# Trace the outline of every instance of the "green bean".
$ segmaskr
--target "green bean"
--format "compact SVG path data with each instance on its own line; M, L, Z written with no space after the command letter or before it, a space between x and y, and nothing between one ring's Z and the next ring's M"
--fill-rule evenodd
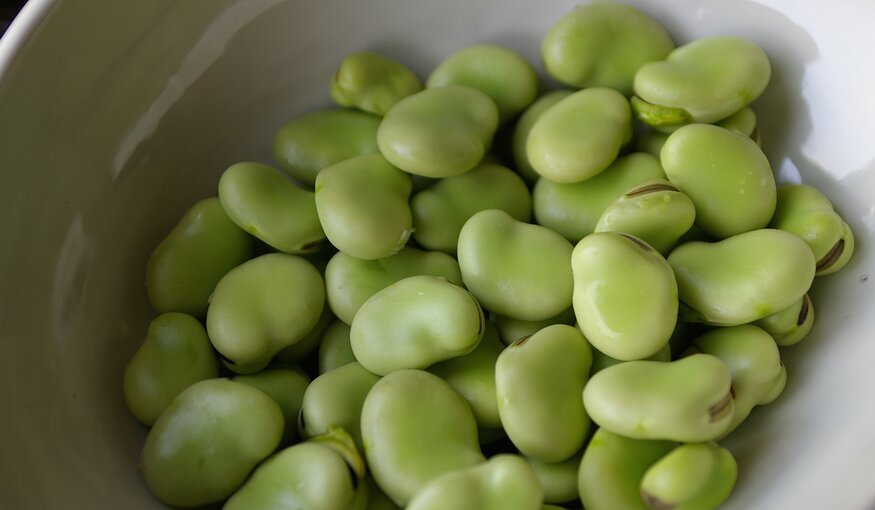
M349 55L342 61L332 80L330 91L332 99L339 105L354 107L367 112L382 116L396 103L406 97L422 90L422 84L415 74L402 64L373 52L362 52Z
M147 426L151 426L179 393L197 381L218 377L218 364L205 330L199 321L188 315L172 312L160 315L151 322L145 340L125 367L123 387L126 404L134 417Z
M663 60L674 48L674 43L661 25L640 11L632 7L612 2L595 2L578 6L570 13L561 18L547 33L542 42L542 56L547 71L556 79L566 84L582 88L589 87L610 87L628 96L632 91L635 74L641 66L649 62Z
M272 398L279 406L283 414L285 426L282 443L289 444L297 442L299 438L297 427L297 421L302 405L306 389L311 382L309 376L299 370L280 368L275 368L248 375L237 375L231 380L254 387L262 391Z
M314 185L318 173L324 168L359 155L378 153L377 130L380 123L380 117L357 111L344 109L328 109L308 113L295 118L283 125L275 135L273 145L275 158L283 170L296 179L308 185Z
M213 197L199 201L183 215L179 222L154 250L146 266L146 289L149 300L155 310L160 313L171 312L181 312L201 318L206 314L210 296L220 279L233 268L250 258L252 250L249 236L232 222L222 208L218 198Z

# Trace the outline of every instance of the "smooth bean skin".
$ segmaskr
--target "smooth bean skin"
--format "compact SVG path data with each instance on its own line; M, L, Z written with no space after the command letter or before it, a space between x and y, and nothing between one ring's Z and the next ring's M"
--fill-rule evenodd
M676 47L664 28L651 18L635 8L613 2L596 2L578 6L570 13L561 18L547 33L542 42L542 57L548 73L562 83L580 88L593 87L607 87L617 90L627 96L632 93L634 76L640 67L649 62L663 60Z
M720 127L703 124L693 124L679 129L670 135L662 149L661 160L668 179L694 202L696 211L696 223L709 235L722 238L765 227L775 211L776 197L775 181L768 160L756 143L746 136Z
M615 434L601 427L595 432L584 453L578 473L578 485L579 495L587 510L651 510L640 497L640 480L651 466L675 447L676 443L664 441L638 440Z
M282 169L296 179L307 185L314 185L317 175L322 169L347 159L364 154L374 154L378 152L377 139L377 132L380 122L380 117L355 110L334 108L316 111L296 117L282 126L275 135L273 144L274 156Z
M756 321L754 324L769 333L773 338L776 344L781 347L787 347L797 344L809 334L813 326L815 315L813 303L807 293L791 306Z
M496 362L495 374L499 416L506 433L518 450L528 457L547 463L554 463L568 459L581 449L591 422L581 402L581 393L587 380L592 361L591 349L582 334L572 326L553 324L529 337L518 340L503 351Z
M297 362L305 360L311 354L318 349L320 343L324 333L328 326L336 319L328 306L324 306L321 314L316 324L307 335L297 342L285 348L278 353L276 357L281 361L290 362Z
M606 368L593 375L582 392L585 409L596 424L612 432L636 439L652 439L694 442L714 440L722 435L732 422L734 403L730 393L732 378L730 370L719 358L705 354L696 354L673 362L631 361Z
M219 181L219 200L231 220L242 229L280 251L293 254L309 253L318 250L325 236L318 217L313 193L297 186L278 171L266 165L249 162L235 164L226 169Z
M459 236L458 258L464 283L469 290L486 309L498 314L527 321L540 321L557 315L570 307L573 284L570 265L572 246L568 241L558 234L545 227L519 222L503 211L493 209L476 213L464 225Z
M400 507L393 502L380 488L370 475L366 479L368 496L366 510L400 510Z
M340 320L336 320L329 325L324 334L320 343L318 353L318 368L320 375L349 363L356 361L350 342L350 326Z
M368 260L390 257L404 247L412 231L412 217L408 201L412 186L409 176L388 162L378 153L351 158L323 169L316 178L315 191L316 207L321 224L329 241L342 252L353 257Z
M765 330L750 324L726 328L718 328L698 337L693 344L693 351L702 352L717 357L727 365L732 373L733 400L735 409L730 425L725 434L730 433L747 418L754 406L762 404L764 399L772 396L772 390L780 379L786 379L786 371L781 361L779 350L772 337Z
M570 95L574 91L566 90L556 90L544 94L534 101L522 114L517 121L512 136L512 154L517 171L528 184L534 184L540 176L533 168L528 158L526 147L529 134L534 124L542 114L559 101Z
M380 379L367 395L362 409L361 429L368 466L373 477L386 494L399 506L405 506L414 494L432 480L443 474L481 464L485 460L479 448L476 421L465 400L454 391L450 385L435 375L419 370L398 370Z
M165 504L176 507L195 507L223 500L232 494L244 481L255 466L274 451L279 444L283 433L283 417L281 409L267 394L250 386L222 379L210 379L193 384L179 395L161 415L148 434L141 457L141 465L145 481L152 493Z
M362 448L362 441L360 429L360 419L362 406L368 392L380 378L363 368L360 364L353 362L337 368L319 376L308 386L303 396L303 401L300 413L300 425L305 436L312 437L327 433L331 426L342 426L352 437L357 447Z
M716 125L739 133L752 139L759 144L758 140L758 133L756 133L757 119L756 114L750 107L744 107L733 114L717 123Z
M476 348L484 334L485 322L483 312L476 300L466 290L439 277L427 276L411 276L391 285L373 295L360 309L352 321L350 333L351 346L357 360L364 368L378 375L386 375L396 370L414 368L425 368L437 362L467 354Z
M232 222L224 211L218 198L213 197L199 201L186 212L177 224L153 251L146 266L146 287L147 295L152 306L158 313L179 312L202 318L206 313L210 296L219 280L229 271L251 257L252 249L250 237Z
M537 119L531 129L526 144L526 152L530 163L538 174L557 183L571 183L584 181L597 175L609 167L616 158L621 147L631 139L632 129L630 107L625 97L615 90L604 88L589 88L574 93L554 104Z
M543 493L538 480L530 465L518 455L502 454L494 457L484 464L448 473L431 481L416 494L407 506L407 510L539 510L543 502Z
M680 300L688 307L686 314L688 319L715 325L731 326L749 323L786 308L803 297L814 279L815 261L810 249L796 236L780 230L762 229L737 235L716 243L690 242L677 247L667 258L676 276Z
M310 378L303 371L281 368L265 370L255 374L235 376L232 381L252 386L262 391L272 398L279 406L283 414L285 424L282 444L289 444L297 442L299 438L297 427L298 416L302 407L305 391L310 383Z
M237 267L221 279L212 295L206 323L208 333L213 345L225 359L227 367L238 373L251 373L259 371L281 350L303 339L318 321L325 303L324 283L317 269L301 257L277 253L260 256Z
M488 95L476 89L459 85L448 85L440 87L429 88L405 98L392 107L385 115L377 133L377 140L380 151L390 163L407 172L427 177L442 178L460 174L472 169L483 159L489 148L499 120L498 108Z
M545 179L539 179L533 190L533 201L534 215L538 223L555 231L575 243L587 235L593 233L600 217L605 209L625 192L634 186L650 180L666 178L658 158L646 153L635 153L615 159L610 167L595 177L579 183L569 184L561 184Z
M123 386L125 401L129 409L136 419L150 427L179 393L197 381L218 377L218 364L205 330L198 320L186 314L172 312L159 315L150 323L146 338L125 367Z
M641 496L651 509L658 510L669 508L677 510L712 510L717 508L729 497L737 478L737 464L729 451L712 442L680 445L652 465L643 476L641 483Z
M492 313L489 320L497 326L501 340L505 345L509 345L523 337L531 335L550 325L559 324L573 325L575 321L573 308L569 308L553 317L539 321L526 321L498 315Z
M531 65L517 53L503 47L489 44L480 44L467 47L451 55L435 68L427 80L426 86L430 88L452 85L466 86L479 90L491 98L498 108L500 124L517 115L533 102L537 96L538 82L536 74Z
M462 278L458 262L452 256L439 252L429 252L410 247L404 247L394 255L384 258L372 260L363 260L340 252L334 255L326 267L325 275L328 304L338 318L348 324L352 323L354 317L360 308L371 296L390 285L410 276L427 275L446 278L451 284L462 285Z
M241 489L228 500L222 510L323 510L352 509L360 497L359 493L367 490L364 480L351 476L351 467L343 456L325 442L309 441L285 449L263 463Z
M624 362L603 353L594 347L592 348L593 356L593 364L591 370L591 375L592 375L606 368ZM671 361L671 347L670 343L666 343L666 345L655 354L643 359L645 360L666 362Z
M467 354L438 363L430 367L429 371L440 377L450 384L468 403L480 428L497 428L501 426L496 393L495 372L495 365L498 358L505 346L499 338L498 331L493 324L487 322L482 340L474 350Z
M552 503L563 503L571 501L578 497L578 472L581 461L583 450L565 460L555 463L544 463L534 459L527 459L533 470L544 492L544 501Z
M687 232L693 224L696 216L696 209L691 199L668 182L663 180L652 180L638 185L630 189L606 208L596 224L595 232L613 232L629 234L643 240L666 257L683 234Z
M423 248L456 254L459 234L466 221L477 212L489 209L496 209L504 211L518 221L529 222L532 212L531 195L524 181L513 171L503 166L491 163L483 163L470 171L460 175L443 179L412 197L411 204L414 230L413 237Z
M665 347L675 328L678 308L678 290L672 270L666 260L650 246L636 238L623 234L605 232L591 234L577 244L572 255L571 264L574 280L573 306L579 327L588 341L601 352L619 360L635 360L652 356Z
M798 235L809 245L817 261L816 276L831 274L843 268L851 258L855 245L853 233L847 223L835 212L831 203L823 194L814 187L802 184L782 187L778 191L778 201L775 213L769 226Z
M332 80L330 90L332 100L340 106L354 107L367 112L382 116L400 100L422 90L422 83L414 73L401 63L373 52L360 52L348 55L341 63Z
M637 151L648 153L658 157L660 156L662 148L670 133L664 133L654 130L650 130L638 136L635 146Z
M638 117L647 124L658 126L667 126L694 122L711 123L726 118L744 107L760 96L770 79L771 69L768 57L758 46L747 40L737 37L719 36L700 39L679 47L672 51L665 60L647 63L638 70L634 78L634 92L642 101L638 101Z

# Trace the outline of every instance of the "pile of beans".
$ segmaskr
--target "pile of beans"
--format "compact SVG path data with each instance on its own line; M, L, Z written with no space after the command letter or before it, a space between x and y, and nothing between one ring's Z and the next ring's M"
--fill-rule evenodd
M131 413L150 429L140 461L146 484L159 500L176 508L222 503L227 510L309 509L514 510L584 507L588 510L709 510L725 501L736 483L736 460L718 444L756 408L779 397L788 378L778 350L800 342L812 328L815 310L807 293L815 278L840 270L853 254L853 234L825 196L807 184L777 187L749 106L770 82L767 54L748 40L726 36L700 39L678 47L660 25L632 7L602 2L579 6L557 22L542 40L545 71L569 88L540 93L535 69L515 52L493 45L469 46L446 58L423 83L405 65L372 52L348 55L333 77L330 94L338 106L293 118L277 132L274 143L277 168L254 162L234 163L220 177L217 196L194 204L150 256L145 287L157 315L125 371L124 394Z

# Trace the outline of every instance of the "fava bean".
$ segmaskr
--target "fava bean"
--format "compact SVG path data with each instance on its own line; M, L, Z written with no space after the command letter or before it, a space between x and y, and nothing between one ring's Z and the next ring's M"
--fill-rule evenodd
M546 93L532 103L522 114L517 121L512 136L512 152L517 171L527 183L532 184L536 182L540 176L533 168L528 158L526 147L529 134L534 124L541 115L560 100L570 95L574 91L564 90L558 90Z
M579 495L587 510L651 510L641 498L640 489L641 479L651 466L675 447L676 443L665 441L639 440L615 434L601 427L595 432L584 453L578 473L578 485Z
M312 437L327 433L332 426L338 426L349 432L358 449L363 447L360 429L360 419L362 406L368 392L380 378L363 368L360 364L352 362L318 376L306 389L300 410L299 425L306 437Z
M568 309L553 317L539 321L526 321L498 315L491 314L490 319L496 326L502 341L505 345L509 345L523 337L532 335L550 325L559 324L574 325L575 319L573 308Z
M431 88L449 85L461 85L471 87L481 91L492 99L498 107L499 123L503 123L525 109L537 97L538 80L535 72L531 65L517 53L499 46L487 44L482 44L467 47L451 55L435 68L427 81L427 87Z
M581 451L565 460L555 463L544 463L534 459L527 459L539 481L544 493L544 502L563 503L571 501L578 497L578 472L583 452Z
M375 480L387 495L399 506L405 506L414 495L431 481L443 474L481 464L485 460L479 448L475 418L464 399L455 392L450 385L435 375L419 370L400 370L391 373L379 380L367 395L362 409L361 428L368 465Z
M730 326L749 323L789 307L806 293L814 279L815 261L810 249L796 236L780 230L763 229L740 234L716 243L692 242L679 246L669 255L668 260L676 276L680 300L689 308L685 313L688 319L716 325Z
M756 405L763 404L763 400L771 401L774 387L779 384L783 388L782 380L786 380L786 371L781 361L778 348L771 336L763 330L753 325L744 325L726 328L718 328L699 337L693 343L693 351L706 353L717 357L727 365L732 373L732 394L735 409L730 425L725 434L730 433L745 419Z
M408 368L425 368L440 361L467 354L476 348L484 333L485 323L483 312L475 299L464 289L438 277L428 276L412 276L393 284L378 292L368 299L355 316L351 325L350 336L351 347L359 363L374 374L385 375L393 371Z
M318 250L325 238L316 210L314 194L297 186L278 171L268 166L256 163L237 163L226 169L219 181L219 199L225 212L240 228L260 239L277 250L293 254L308 253Z
M151 322L145 339L126 366L123 385L125 401L133 416L147 426L151 426L179 393L197 381L218 377L218 364L205 330L201 323L189 315L171 312L160 315Z
M333 77L330 90L332 99L340 106L348 106L381 116L402 99L422 90L422 84L415 74L401 63L372 52L352 53L344 58Z
M492 323L486 323L485 331L482 339L476 348L468 354L440 362L430 367L429 371L447 381L468 403L480 428L497 428L501 426L496 395L495 369L496 361L505 347L499 338L498 331Z
M323 169L316 178L315 193L316 207L321 224L329 241L342 252L353 257L368 260L389 257L404 247L412 231L412 217L408 202L412 186L409 176L389 163L379 153L351 158Z
M364 510L367 498L367 487L364 481L364 466L358 453L352 445L329 435L320 437L285 449L267 460L255 470L250 479L226 503L222 510L265 510L288 509L327 510ZM350 463L350 457L356 460Z
M545 67L550 75L563 83L581 88L590 87L610 87L628 96L632 93L634 76L640 67L649 62L663 60L674 48L674 43L661 25L640 11L630 6L609 2L595 2L578 6L570 13L561 18L547 33L542 42L542 55Z
M219 282L212 296L206 322L208 334L213 345L225 359L228 367L238 373L252 373L260 370L281 350L303 339L315 326L322 312L325 301L324 283L320 274L309 262L298 256L274 253L250 260L231 271Z
M675 327L678 308L678 288L671 268L663 257L651 247L637 238L623 234L606 232L591 234L579 242L572 255L571 265L574 277L573 305L579 327L589 342L601 352L619 360L634 360L653 356L667 344Z
M501 210L488 210L477 213L466 222L459 235L458 257L464 283L470 291L484 307L495 313L518 319L533 321L548 319L566 310L570 305L573 284L570 263L572 247L569 242L556 233L544 227L520 222Z
M813 304L807 293L791 306L756 321L754 324L763 329L771 335L778 346L785 347L794 345L806 337L812 329L815 315Z
M638 185L628 190L604 210L595 227L595 232L616 232L632 235L644 241L665 256L677 244L678 240L694 223L696 210L692 200L667 181L661 180L651 180Z
M402 99L386 113L377 133L378 146L381 152L389 162L407 172L428 177L448 177L463 173L475 167L485 156L497 127L499 118L497 106L487 95L477 89L458 85L430 88Z
M776 196L775 181L768 161L759 147L748 137L720 127L703 124L694 124L677 130L669 136L661 152L661 161L669 180L693 201L696 211L696 223L709 235L722 238L765 227L769 222L775 210Z
M379 117L362 112L344 109L328 109L308 113L295 118L283 125L275 135L273 146L275 157L283 170L296 179L308 185L314 185L317 175L322 169L347 159L364 154L374 154L378 152L377 139L377 132L380 121Z
M411 202L414 229L413 237L419 244L428 249L441 251L452 254L456 254L459 234L466 221L477 212L489 209L498 209L506 212L518 221L529 222L532 212L531 195L523 180L515 173L509 169L496 164L484 163L470 171L460 175L443 179L412 197Z
M595 177L579 183L567 184L556 183L546 179L539 179L533 190L533 199L534 215L538 223L555 231L575 243L593 232L603 211L615 200L632 187L650 180L666 178L658 158L646 153L635 153L616 159L610 167Z
M575 327L564 325L552 325L530 336L517 340L502 352L495 365L495 374L499 413L505 432L520 452L529 457L547 463L561 462L574 455L583 445L590 422L581 401L581 393L587 380L592 361L592 353L583 335Z
M597 175L609 167L616 158L621 147L630 141L632 133L630 107L625 97L615 90L604 88L589 88L574 93L562 99L545 111L534 123L527 139L526 151L530 164L541 176L558 183L572 183L584 181Z
M283 368L275 368L261 371L255 374L234 376L233 381L254 387L262 391L272 398L279 406L283 414L285 426L282 443L289 444L297 442L299 438L297 427L298 416L301 410L306 389L311 382L309 377L301 371Z
M220 279L229 271L251 257L252 248L249 236L232 222L224 211L218 198L213 197L199 201L186 212L178 223L154 250L146 266L146 290L150 303L157 312L180 312L202 318L206 313L210 296Z
M642 121L653 126L669 126L695 122L716 122L733 114L760 96L768 83L771 75L769 59L760 47L749 41L738 37L721 36L700 39L677 48L671 52L665 60L646 63L635 73L633 107Z
M374 294L390 285L410 276L427 275L441 277L456 285L462 285L461 272L458 263L452 256L439 252L429 252L410 247L404 247L392 256L373 260L362 260L340 252L334 255L327 265L325 273L328 304L336 315L347 324L351 324L354 317L362 305Z
M831 203L819 190L807 185L782 186L778 191L778 200L776 210L770 225L775 228L795 234L806 242L814 254L816 261L816 276L834 273L846 265L854 252L854 236L847 223L835 212Z
M676 510L712 510L717 508L729 497L737 477L737 464L729 451L712 442L680 445L652 465L643 476L641 483L641 497L652 510L662 510L668 508Z
M494 456L484 464L451 472L434 479L417 492L406 508L410 510L539 510L543 502L543 493L538 480L529 464L519 456L506 454Z
M732 422L734 405L730 390L732 382L731 370L718 358L705 354L695 354L673 362L631 361L606 368L593 375L583 391L583 399L586 410L594 422L613 433L637 439L654 439L693 442L710 441L722 436Z
M246 479L255 466L273 452L279 444L283 433L283 415L281 409L268 395L253 387L223 379L210 379L193 384L180 394L160 416L148 434L141 457L141 465L146 484L154 495L164 503L177 507L195 507L223 500L232 494Z
M318 361L319 373L322 374L351 362L357 361L350 345L350 326L340 320L336 320L328 326L319 345L318 356Z

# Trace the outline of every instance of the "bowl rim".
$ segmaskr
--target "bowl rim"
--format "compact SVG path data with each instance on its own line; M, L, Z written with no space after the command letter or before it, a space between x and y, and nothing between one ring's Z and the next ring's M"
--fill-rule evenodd
M42 23L59 0L28 0L19 13L13 20L5 33L0 39L0 84L1 84L29 39Z

